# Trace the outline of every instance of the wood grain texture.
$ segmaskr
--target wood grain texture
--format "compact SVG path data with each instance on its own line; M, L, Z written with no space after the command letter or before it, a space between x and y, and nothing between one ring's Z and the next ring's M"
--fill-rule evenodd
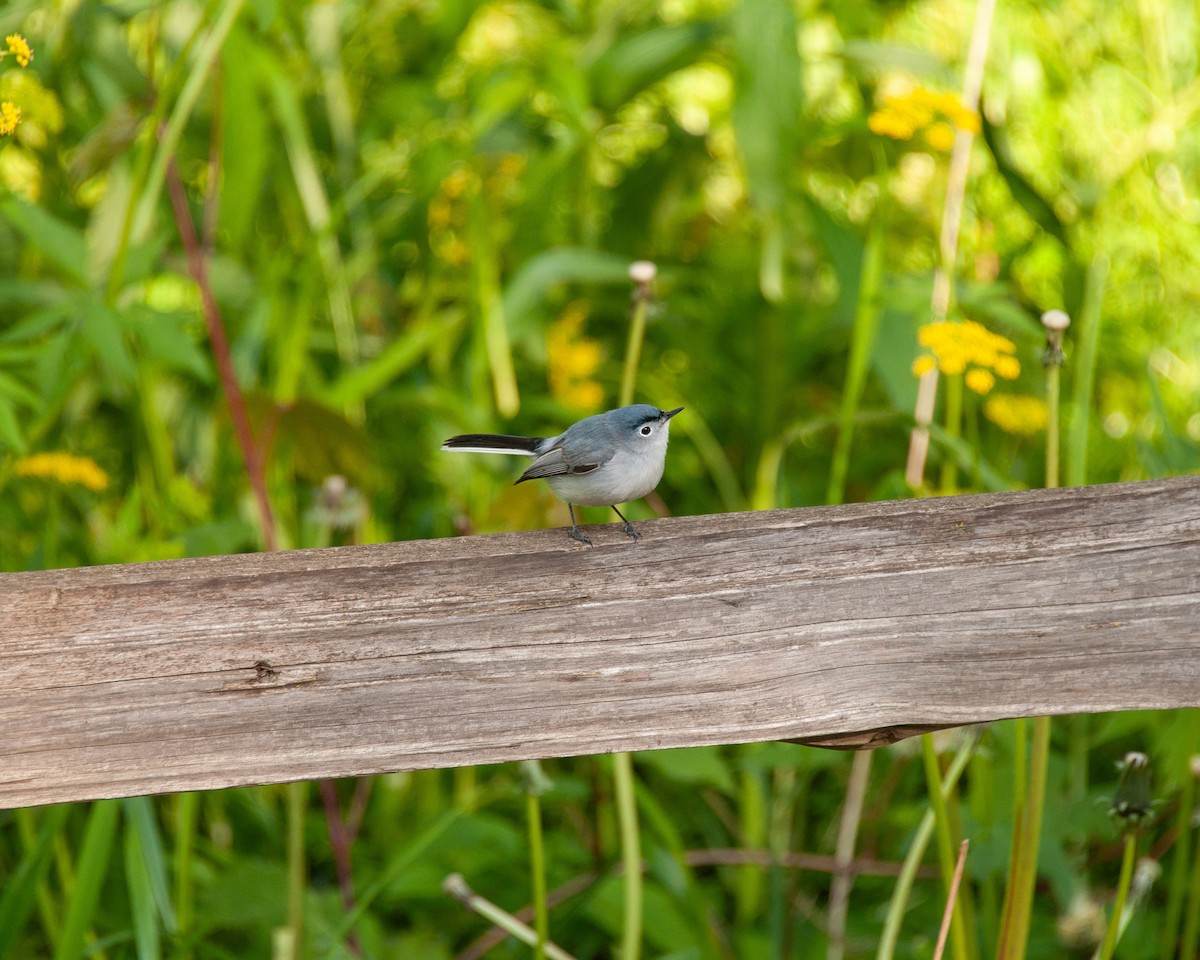
M790 738L841 746L880 743L922 729L1025 715L1200 705L1200 477L1083 488L670 519L640 524L643 540L631 543L616 525L590 528L594 549L569 541L563 530L3 575L0 579L0 807L553 756Z

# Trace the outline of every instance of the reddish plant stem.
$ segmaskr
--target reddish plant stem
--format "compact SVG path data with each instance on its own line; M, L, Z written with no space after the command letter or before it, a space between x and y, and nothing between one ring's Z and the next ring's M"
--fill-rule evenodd
M344 908L348 912L354 911L355 899L351 859L351 846L354 838L342 818L335 780L327 778L319 781L319 790L323 805L338 882ZM363 952L355 934L352 930L346 936L346 946L353 955L361 957Z
M219 310L209 282L203 253L188 206L185 190L173 157L167 167L166 182L176 222L187 258L190 272L200 291L203 313L218 374L248 478L255 496L264 543L267 550L273 551L278 548L274 519L266 487L264 455L255 440L233 364L230 349Z

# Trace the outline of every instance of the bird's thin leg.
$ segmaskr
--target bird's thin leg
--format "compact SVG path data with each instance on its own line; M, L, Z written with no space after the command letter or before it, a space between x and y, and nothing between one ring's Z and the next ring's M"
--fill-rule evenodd
M623 529L625 533L635 541L640 539L640 534L636 531L631 523L621 512L615 504L611 507L616 512L623 522Z
M590 546L592 542L590 538L578 530L573 511L573 505L568 502L568 507L571 519L571 527L568 534L572 539Z

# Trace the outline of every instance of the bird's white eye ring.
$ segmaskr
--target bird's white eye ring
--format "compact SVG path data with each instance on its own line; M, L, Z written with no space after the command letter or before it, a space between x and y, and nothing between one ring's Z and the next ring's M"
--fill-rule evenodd
M650 436L652 432L652 428L648 425L644 425L640 430L641 436Z

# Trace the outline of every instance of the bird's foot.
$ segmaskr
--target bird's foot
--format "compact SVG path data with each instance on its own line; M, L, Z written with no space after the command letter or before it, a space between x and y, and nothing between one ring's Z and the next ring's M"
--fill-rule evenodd
M635 541L639 540L641 536L632 525L632 523L626 520L623 525L623 530L629 537Z
M591 546L592 542L591 538L579 531L577 527L573 525L568 532L569 537L579 542Z

